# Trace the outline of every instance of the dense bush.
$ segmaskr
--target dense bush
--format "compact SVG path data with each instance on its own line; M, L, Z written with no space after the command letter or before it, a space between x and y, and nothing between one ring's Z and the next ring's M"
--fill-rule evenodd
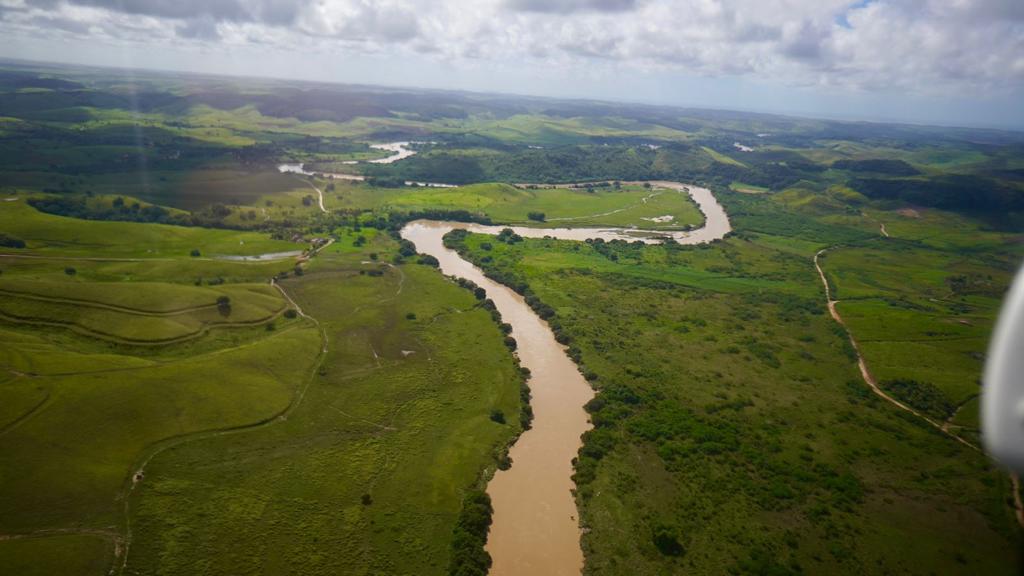
M895 379L881 382L881 387L898 399L912 407L934 418L945 420L955 412L956 408L936 386L930 383L909 379Z
M895 176L910 176L919 174L918 170L904 161L895 159L868 159L864 160L840 160L833 163L831 168L859 172L870 172Z
M948 175L933 178L885 179L854 179L849 182L848 186L870 198L886 200L898 200L917 205L957 211L972 212L1010 211L1024 209L1024 193L992 179L970 175Z
M18 249L25 248L26 244L23 240L10 236L7 234L0 232L0 247L14 248Z
M484 548L492 518L493 510L489 496L483 490L473 490L466 494L452 536L452 552L448 572L451 576L486 576L491 566L492 560Z

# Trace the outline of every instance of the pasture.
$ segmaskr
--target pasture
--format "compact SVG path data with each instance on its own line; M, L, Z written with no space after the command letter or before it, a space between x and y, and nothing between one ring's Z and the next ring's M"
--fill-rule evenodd
M302 566L306 573L334 573L339 563L369 571L445 574L452 552L452 531L465 494L480 487L518 430L520 375L494 321L470 293L445 279L432 267L416 264L389 265L397 244L374 230L335 229L339 241L306 265L306 273L281 282L312 320L299 316L268 279L294 269L294 260L239 262L205 257L229 249L247 253L295 248L257 233L120 222L87 221L41 214L19 201L0 206L11 233L25 237L28 246L0 259L0 463L0 534L15 536L0 542L0 556L8 567L33 563L24 573L92 573L121 568L114 551L128 549L128 571L235 574L245 566ZM498 424L489 417L495 409L509 415L508 424ZM229 553L211 555L212 545Z
M451 551L451 531L466 491L480 487L502 450L518 432L519 378L496 325L469 292L442 278L433 268L413 263L392 267L366 260L369 250L389 255L395 243L383 236L356 252L342 244L323 251L303 276L282 282L306 313L318 319L330 344L301 404L281 423L250 432L177 446L155 458L133 504L136 539L128 570L174 574L236 574L240 570L298 570L305 574L332 574L342 565L350 573L446 574ZM510 415L509 424L498 424L488 417L494 409Z

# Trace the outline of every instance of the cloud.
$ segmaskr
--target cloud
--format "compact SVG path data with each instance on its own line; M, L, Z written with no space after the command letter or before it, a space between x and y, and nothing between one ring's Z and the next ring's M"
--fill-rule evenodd
M559 14L566 14L578 12L623 12L630 11L636 8L638 4L636 0L505 0L505 7L513 11Z
M110 11L163 18L241 22L261 22L272 25L287 25L293 22L305 3L287 0L67 0L68 4L105 9ZM28 5L46 9L52 9L60 4L57 0L29 0Z
M352 41L404 42L415 38L419 31L419 24L415 12L409 7L401 4L378 1L361 0L352 2L323 2L307 10L300 19L299 29L311 35L326 36Z
M217 22L213 18L206 17L204 18L196 18L188 20L176 28L176 32L178 36L184 38L208 40L214 40L220 38Z
M313 46L319 51L338 54L369 53L400 58L416 55L450 66L499 66L511 62L545 70L602 70L663 71L708 77L735 76L798 86L823 86L853 89L966 94L994 89L1024 90L1024 1L1015 0L576 0L237 0L0 0L0 35L70 35L116 41L197 43L208 49L256 44L299 53Z

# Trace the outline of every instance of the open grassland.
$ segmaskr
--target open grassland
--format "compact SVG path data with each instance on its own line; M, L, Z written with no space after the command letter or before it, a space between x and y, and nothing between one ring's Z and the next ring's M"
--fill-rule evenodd
M300 386L317 349L317 331L298 322L292 326L281 326L275 333L247 334L244 342L188 357L166 360L150 357L143 362L127 354L102 354L97 366L90 363L92 353L76 353L77 372L71 362L62 363L67 371L56 374L37 374L22 369L48 364L48 356L61 357L66 338L24 338L15 330L4 331L4 346L19 377L3 385L4 402L29 394L34 400L42 392L47 399L6 424L0 443L3 447L3 470L19 472L2 476L2 532L18 534L51 529L111 528L119 525L121 519L120 498L131 471L145 451L165 439L212 429L241 426L267 419L285 409Z
M1003 293L1019 260L1014 250L986 251L983 257L973 251L947 249L941 250L912 244L895 238L882 238L862 247L835 248L822 259L824 269L836 291L833 297L841 300L837 307L858 342L872 372L885 389L939 421L957 416L955 424L964 426L969 437L976 440L977 404L974 400L980 392L980 376L989 338L1000 308ZM978 233L979 243L986 243L985 234Z
M520 375L494 321L471 294L423 264L390 265L397 243L373 229L336 228L338 241L307 264L305 273L281 282L310 318L284 312L293 306L267 280L293 268L295 262L238 262L189 257L185 245L212 252L219 246L293 247L258 234L145 224L84 221L41 214L25 206L17 215L34 219L28 246L16 253L40 258L0 257L0 560L24 574L96 574L119 570L127 549L129 572L235 574L256 565L269 569L301 566L304 574L334 573L343 565L357 572L446 573L453 550L453 531L465 495L479 488L519 430ZM507 424L494 421L494 413L508 414ZM165 253L147 252L147 240Z
M29 576L50 576L56 574L105 574L109 567L108 543L102 535L90 534L75 534L65 535L57 534L47 536L12 540L0 544L0 563L5 573Z
M149 344L183 340L201 335L212 327L240 327L266 324L284 311L285 305L279 295L266 285L241 285L222 290L193 306L165 311L155 311L123 305L117 293L145 291L149 299L159 299L166 285L145 285L135 287L123 284L92 285L68 282L61 290L54 290L55 284L44 285L50 294L36 292L34 284L22 283L16 286L22 290L11 290L9 282L0 282L0 315L15 322L68 327L94 337L125 343ZM79 296L80 287L85 293L108 289L105 297L93 300ZM170 295L189 289L182 286L174 286ZM228 298L224 304L218 305L218 298Z
M7 202L0 209L9 233L26 235L28 246L0 258L3 317L0 321L0 446L0 552L5 568L20 567L17 573L97 574L115 565L114 552L124 546L124 499L134 471L162 446L196 435L251 425L273 418L289 406L306 381L319 348L319 332L311 322L282 314L288 303L266 281L290 263L238 263L189 257L187 246L215 250L219 246L245 249L243 241L260 250L278 248L284 243L268 241L265 235L143 224L84 221L41 214L19 202ZM159 249L169 249L167 257L146 258Z
M839 311L853 337L857 339L869 369L884 390L938 422L950 421L951 429L978 445L978 396L985 351L1005 291L1022 255L1019 234L997 222L938 210L878 204L830 190L823 194L805 190L791 190L765 198L725 196L741 235L810 258L819 250L827 249L819 258Z
M698 227L703 221L703 216L687 194L671 190L637 185L580 187L576 188L526 187L495 183L470 185L453 188L420 187L378 188L367 184L338 181L327 197L329 205L336 208L369 209L384 211L463 210L484 215L499 223L521 224L526 223L537 226L610 226L656 228ZM544 214L544 221L530 220L530 213ZM660 222L652 219L669 216Z
M249 255L296 250L306 246L279 240L272 240L264 233L246 232L130 222L92 222L43 213L26 204L23 200L0 203L0 227L4 233L24 241L28 250L2 249L6 254L60 256L92 258L188 258L192 250L198 250L203 258L224 255Z
M527 290L556 311L552 322L600 393L588 407L596 428L586 436L576 473L588 574L686 573L916 573L1015 574L1018 529L1007 501L1009 482L987 459L875 397L861 381L842 330L828 317L813 267L796 242L779 251L757 237L731 239L706 247L672 247L528 240L510 245L472 234L462 250L499 280ZM643 266L648 257L659 259L660 277L652 277Z
M467 491L481 486L485 469L493 469L497 456L518 431L519 378L496 325L469 292L456 287L428 266L409 264L393 267L367 259L371 250L390 257L395 243L383 236L358 252L341 242L323 252L302 276L282 282L306 313L317 318L331 344L302 404L284 422L256 431L177 446L154 459L133 502L135 539L127 571L169 574L233 574L250 571L332 574L336 573L443 574L448 569L453 525ZM509 424L499 424L488 416L496 409L507 415Z

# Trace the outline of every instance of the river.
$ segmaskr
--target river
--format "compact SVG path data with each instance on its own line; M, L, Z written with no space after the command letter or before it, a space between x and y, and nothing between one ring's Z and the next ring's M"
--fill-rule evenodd
M593 396L594 392L548 327L515 291L486 277L480 270L443 245L442 237L457 228L494 235L507 226L489 226L456 222L417 220L407 224L401 231L402 237L414 243L419 252L435 256L445 274L471 280L485 289L505 321L511 325L521 363L531 371L533 426L510 448L511 468L497 471L487 488L494 507L493 522L486 547L493 560L491 575L580 575L583 565L578 514L573 496L572 463L581 445L581 435L592 426L583 407ZM648 243L661 242L668 236L683 244L699 244L722 238L730 229L727 214L708 189L671 182L651 182L652 186L688 191L705 215L705 226L689 232L670 232L606 228L548 228L510 227L522 236L534 238L548 236L562 239L583 240L592 238L638 240Z

